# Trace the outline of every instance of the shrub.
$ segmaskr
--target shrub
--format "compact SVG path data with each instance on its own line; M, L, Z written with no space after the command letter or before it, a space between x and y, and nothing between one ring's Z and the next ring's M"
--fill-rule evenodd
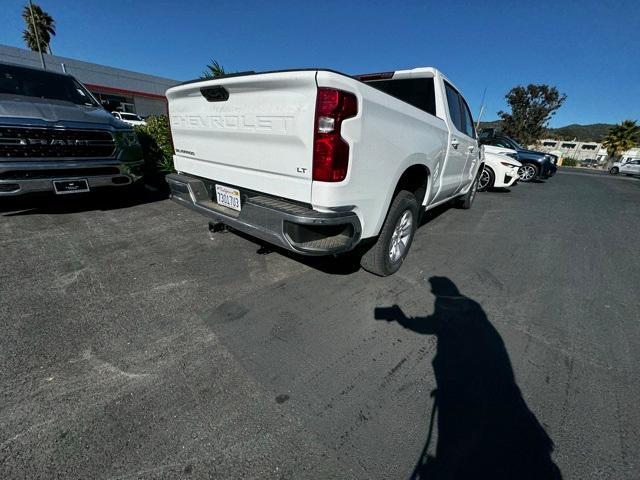
M563 157L562 166L575 167L578 165L578 161L574 158L568 157L564 158Z
M173 147L170 134L169 120L166 115L160 115L156 116L151 116L146 119L147 125L136 126L135 130L142 147L145 164L145 175L147 179L152 181L165 174L175 171L173 163Z

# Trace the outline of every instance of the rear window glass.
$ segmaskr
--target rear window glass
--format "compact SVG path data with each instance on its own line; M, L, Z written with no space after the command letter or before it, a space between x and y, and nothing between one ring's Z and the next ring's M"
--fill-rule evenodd
M373 87L404 101L422 110L435 116L436 115L434 78L417 78L415 79L381 80L365 82Z

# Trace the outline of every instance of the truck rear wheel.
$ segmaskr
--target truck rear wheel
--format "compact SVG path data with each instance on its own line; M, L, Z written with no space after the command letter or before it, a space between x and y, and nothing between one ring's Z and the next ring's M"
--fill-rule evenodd
M361 257L361 266L366 270L376 275L387 276L396 272L401 266L409 251L417 226L419 218L419 212L418 203L415 196L409 192L404 190L399 192L393 200L379 236L374 245Z

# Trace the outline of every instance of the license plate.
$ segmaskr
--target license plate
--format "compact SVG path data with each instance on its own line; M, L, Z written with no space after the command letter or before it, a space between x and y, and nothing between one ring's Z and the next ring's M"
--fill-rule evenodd
M216 190L216 199L218 204L241 212L240 190L239 190L216 184L215 186Z
M75 179L73 180L59 180L53 181L54 190L56 194L69 194L78 193L89 192L89 187L87 179Z

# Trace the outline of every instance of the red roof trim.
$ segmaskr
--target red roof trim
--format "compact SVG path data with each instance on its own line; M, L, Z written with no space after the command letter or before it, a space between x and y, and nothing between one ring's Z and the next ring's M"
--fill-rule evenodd
M131 90L116 88L84 83L85 87L91 90L94 90L101 93L110 93L123 94L133 96L139 96L151 98L156 99L160 99L166 101L166 96L162 95Z

